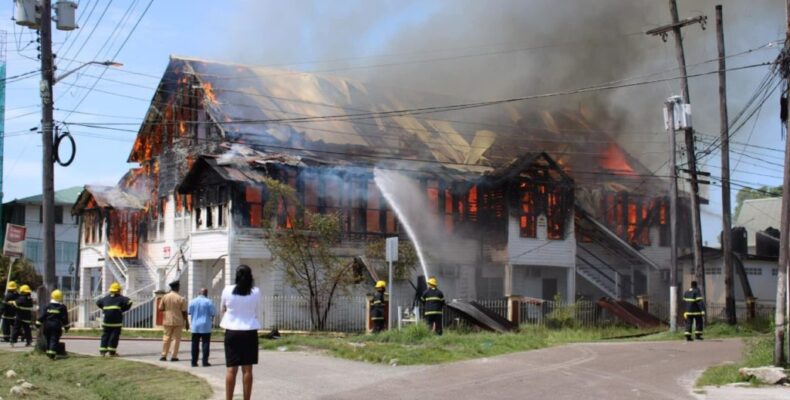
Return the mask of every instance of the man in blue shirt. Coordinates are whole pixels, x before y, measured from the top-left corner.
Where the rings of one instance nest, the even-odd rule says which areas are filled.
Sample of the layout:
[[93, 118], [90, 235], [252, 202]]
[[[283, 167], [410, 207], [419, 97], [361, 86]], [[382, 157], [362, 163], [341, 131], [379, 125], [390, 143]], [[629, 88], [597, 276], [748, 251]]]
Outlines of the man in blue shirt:
[[210, 341], [214, 315], [216, 315], [216, 310], [211, 300], [207, 298], [207, 288], [201, 288], [199, 296], [191, 301], [188, 307], [188, 313], [191, 318], [192, 338], [191, 354], [192, 352], [191, 365], [197, 368], [197, 363], [199, 351], [199, 343], [202, 343], [202, 366], [206, 367], [211, 365], [208, 361], [209, 356]]

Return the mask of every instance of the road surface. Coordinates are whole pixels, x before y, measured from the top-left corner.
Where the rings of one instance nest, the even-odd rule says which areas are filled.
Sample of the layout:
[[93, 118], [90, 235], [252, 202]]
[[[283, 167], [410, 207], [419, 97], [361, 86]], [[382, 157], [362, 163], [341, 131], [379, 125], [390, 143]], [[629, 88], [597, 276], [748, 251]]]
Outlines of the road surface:
[[[742, 349], [741, 341], [736, 339], [687, 343], [683, 342], [635, 342], [576, 344], [436, 366], [394, 367], [342, 360], [313, 353], [261, 351], [259, 365], [255, 366], [253, 397], [285, 399], [453, 399], [605, 399], [612, 400], [655, 399], [736, 400], [759, 399], [763, 400], [790, 399], [790, 389], [775, 390], [732, 388], [713, 389], [701, 394], [692, 392], [693, 381], [707, 366], [739, 360]], [[159, 362], [160, 341], [122, 340], [118, 348], [123, 357], [188, 371], [206, 379], [215, 390], [216, 398], [222, 398], [224, 373], [222, 343], [212, 343], [211, 367], [190, 368], [189, 343], [182, 343], [180, 362]], [[69, 351], [97, 355], [98, 344], [96, 340], [70, 340], [66, 343]]]

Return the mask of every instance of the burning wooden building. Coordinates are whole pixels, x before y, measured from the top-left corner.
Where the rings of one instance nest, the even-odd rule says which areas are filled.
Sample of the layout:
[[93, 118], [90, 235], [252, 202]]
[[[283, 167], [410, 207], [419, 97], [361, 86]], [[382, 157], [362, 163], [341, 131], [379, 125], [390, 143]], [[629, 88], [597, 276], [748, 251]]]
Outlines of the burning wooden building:
[[[105, 289], [111, 276], [142, 294], [163, 287], [164, 282], [179, 277], [190, 298], [202, 286], [215, 293], [231, 281], [233, 268], [241, 262], [250, 265], [265, 294], [289, 294], [289, 290], [267, 248], [262, 225], [266, 176], [292, 185], [306, 209], [320, 213], [338, 212], [342, 216], [344, 239], [338, 251], [351, 257], [363, 254], [365, 243], [395, 234], [409, 241], [400, 218], [376, 182], [375, 170], [393, 172], [405, 180], [396, 190], [417, 201], [427, 216], [416, 222], [426, 236], [429, 269], [450, 298], [492, 298], [512, 294], [551, 299], [556, 293], [565, 298], [606, 296], [632, 299], [641, 293], [664, 297], [668, 265], [667, 204], [657, 178], [590, 121], [584, 110], [534, 111], [511, 104], [484, 108], [437, 112], [414, 106], [413, 95], [330, 76], [172, 57], [128, 157], [136, 165], [115, 188], [86, 187], [75, 211], [84, 216], [81, 269], [101, 268]], [[285, 229], [296, 210], [285, 207], [277, 218]], [[83, 282], [84, 297], [90, 286]]]

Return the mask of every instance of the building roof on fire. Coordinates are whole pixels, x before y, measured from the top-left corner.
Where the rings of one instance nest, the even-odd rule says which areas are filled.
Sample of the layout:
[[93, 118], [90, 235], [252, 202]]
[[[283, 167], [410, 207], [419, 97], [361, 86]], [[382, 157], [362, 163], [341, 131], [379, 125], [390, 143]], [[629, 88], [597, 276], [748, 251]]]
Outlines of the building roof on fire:
[[546, 152], [572, 176], [577, 171], [598, 187], [609, 179], [618, 182], [611, 187], [649, 192], [658, 185], [643, 185], [645, 176], [654, 175], [621, 148], [615, 140], [592, 124], [585, 110], [558, 110], [554, 112], [527, 110], [528, 104], [513, 103], [492, 107], [466, 109], [461, 112], [432, 113], [400, 110], [453, 103], [445, 97], [416, 96], [403, 90], [376, 86], [338, 77], [263, 67], [213, 62], [193, 58], [172, 56], [157, 93], [139, 133], [129, 161], [142, 161], [140, 142], [153, 135], [167, 113], [162, 111], [177, 93], [180, 84], [203, 88], [203, 100], [210, 120], [219, 126], [226, 142], [243, 143], [268, 151], [309, 157], [318, 160], [366, 162], [370, 164], [408, 161], [410, 166], [421, 164], [437, 164], [465, 172], [476, 171], [480, 173], [507, 166], [525, 154]]
[[77, 199], [72, 209], [72, 213], [76, 214], [86, 209], [95, 208], [128, 209], [141, 210], [145, 208], [145, 201], [136, 195], [125, 191], [117, 186], [113, 187], [96, 185], [86, 185]]

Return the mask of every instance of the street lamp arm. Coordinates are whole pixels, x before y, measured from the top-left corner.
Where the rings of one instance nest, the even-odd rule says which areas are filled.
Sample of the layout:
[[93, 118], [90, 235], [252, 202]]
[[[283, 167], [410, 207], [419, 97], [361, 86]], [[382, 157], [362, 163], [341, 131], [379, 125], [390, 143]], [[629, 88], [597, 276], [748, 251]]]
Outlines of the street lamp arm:
[[113, 61], [108, 60], [106, 61], [93, 61], [87, 62], [59, 76], [54, 78], [53, 85], [59, 82], [81, 69], [89, 65], [94, 64], [102, 65], [107, 66], [119, 67], [123, 65], [123, 64]]

